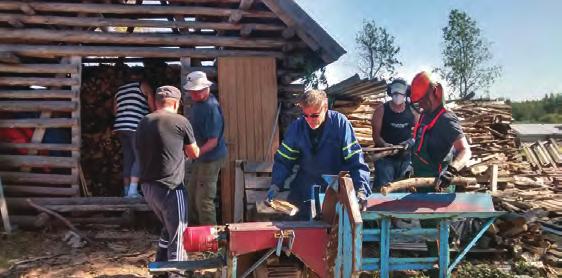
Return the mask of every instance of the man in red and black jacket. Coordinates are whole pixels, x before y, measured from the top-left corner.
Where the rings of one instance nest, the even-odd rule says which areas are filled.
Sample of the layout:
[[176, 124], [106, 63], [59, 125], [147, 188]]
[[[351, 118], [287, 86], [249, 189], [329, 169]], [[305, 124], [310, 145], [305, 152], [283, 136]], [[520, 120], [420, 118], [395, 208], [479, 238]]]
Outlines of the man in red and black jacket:
[[422, 110], [422, 114], [414, 127], [413, 136], [415, 143], [412, 149], [412, 163], [415, 177], [436, 177], [436, 188], [450, 192], [454, 192], [454, 187], [450, 184], [453, 177], [467, 163], [471, 156], [471, 151], [456, 115], [444, 108], [444, 93], [442, 84], [432, 81], [427, 72], [420, 72], [414, 78], [411, 84], [411, 102], [418, 103]]
[[[444, 93], [442, 84], [432, 81], [427, 72], [420, 72], [413, 79], [411, 85], [411, 103], [419, 103], [422, 113], [414, 128], [413, 135], [415, 142], [412, 148], [412, 163], [414, 177], [435, 177], [435, 189], [451, 193], [455, 192], [455, 186], [451, 184], [452, 179], [458, 172], [467, 163], [471, 156], [470, 148], [457, 118], [452, 112], [445, 109], [444, 104]], [[438, 256], [438, 247], [435, 241], [427, 242], [428, 251], [431, 256]], [[430, 219], [420, 221], [423, 228], [435, 228], [438, 222]], [[439, 277], [437, 270], [429, 271], [430, 277]], [[420, 192], [432, 191], [432, 189], [420, 188]]]

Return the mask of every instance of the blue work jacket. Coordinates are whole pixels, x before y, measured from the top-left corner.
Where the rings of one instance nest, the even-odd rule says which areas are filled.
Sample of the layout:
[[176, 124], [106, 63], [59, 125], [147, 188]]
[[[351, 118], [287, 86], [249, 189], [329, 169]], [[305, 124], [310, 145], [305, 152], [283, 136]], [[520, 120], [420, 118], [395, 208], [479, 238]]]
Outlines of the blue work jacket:
[[288, 129], [280, 146], [275, 154], [272, 175], [272, 183], [282, 188], [286, 180], [292, 173], [293, 166], [300, 165], [295, 178], [290, 184], [290, 191], [288, 200], [301, 208], [302, 203], [311, 200], [312, 185], [320, 185], [324, 191], [327, 185], [321, 176], [325, 174], [336, 175], [341, 171], [349, 171], [356, 191], [364, 191], [368, 197], [371, 192], [369, 184], [369, 168], [364, 161], [363, 152], [350, 123], [344, 115], [338, 112], [328, 110], [316, 152], [313, 151], [310, 135], [310, 129], [303, 116], [295, 120]]

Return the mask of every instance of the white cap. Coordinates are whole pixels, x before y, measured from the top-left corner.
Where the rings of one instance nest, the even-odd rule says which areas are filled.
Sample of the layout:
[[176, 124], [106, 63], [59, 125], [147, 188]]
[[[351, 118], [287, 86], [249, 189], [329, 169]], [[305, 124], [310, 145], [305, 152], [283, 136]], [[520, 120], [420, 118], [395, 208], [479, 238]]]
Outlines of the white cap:
[[213, 83], [207, 79], [207, 77], [205, 73], [201, 71], [196, 71], [189, 73], [187, 76], [187, 81], [183, 88], [186, 90], [191, 91], [195, 91], [202, 90], [202, 89], [210, 87]]
[[399, 82], [395, 82], [391, 84], [390, 89], [391, 95], [396, 93], [404, 95], [406, 95], [406, 91], [407, 91], [408, 87], [407, 85]]

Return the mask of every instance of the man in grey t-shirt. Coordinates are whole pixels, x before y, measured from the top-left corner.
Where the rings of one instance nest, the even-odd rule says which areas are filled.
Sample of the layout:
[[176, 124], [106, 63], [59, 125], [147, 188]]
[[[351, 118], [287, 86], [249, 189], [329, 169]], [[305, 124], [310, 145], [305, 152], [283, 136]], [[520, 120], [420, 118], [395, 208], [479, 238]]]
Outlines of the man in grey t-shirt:
[[136, 145], [139, 153], [140, 176], [142, 189], [146, 201], [163, 225], [156, 261], [184, 260], [181, 246], [183, 231], [187, 224], [187, 193], [183, 184], [185, 172], [185, 156], [194, 159], [200, 156], [191, 125], [187, 119], [177, 113], [181, 96], [181, 92], [174, 86], [161, 86], [156, 91], [156, 111], [144, 117], [138, 125], [136, 133]]

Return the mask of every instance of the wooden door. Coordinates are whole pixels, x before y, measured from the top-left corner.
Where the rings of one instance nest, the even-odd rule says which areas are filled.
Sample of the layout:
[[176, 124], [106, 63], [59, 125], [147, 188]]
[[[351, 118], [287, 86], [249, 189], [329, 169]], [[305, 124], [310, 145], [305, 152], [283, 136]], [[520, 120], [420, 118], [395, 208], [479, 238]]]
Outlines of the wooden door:
[[[235, 173], [234, 169], [236, 160], [263, 161], [272, 160], [273, 153], [277, 150], [279, 137], [276, 118], [278, 106], [277, 91], [276, 62], [274, 58], [266, 57], [227, 57], [218, 59], [218, 76], [219, 100], [225, 117], [225, 137], [229, 151], [228, 162], [221, 175], [221, 207], [223, 223], [240, 221], [239, 217], [234, 217], [234, 201], [241, 201], [242, 196], [235, 196], [234, 183]], [[238, 211], [235, 215], [242, 215]]]

